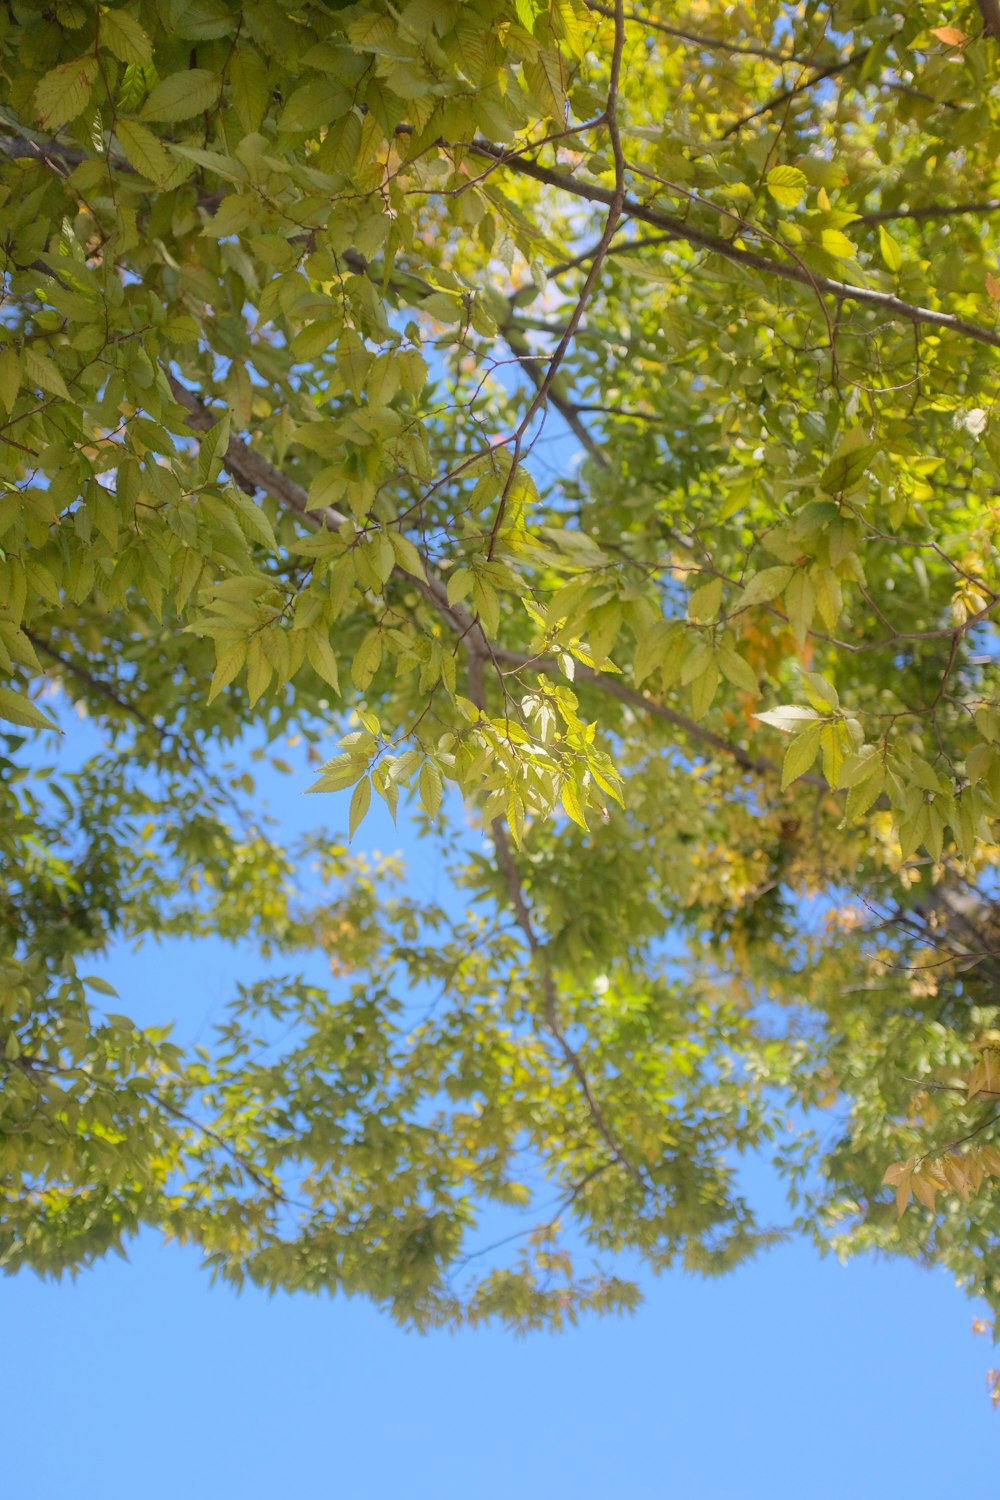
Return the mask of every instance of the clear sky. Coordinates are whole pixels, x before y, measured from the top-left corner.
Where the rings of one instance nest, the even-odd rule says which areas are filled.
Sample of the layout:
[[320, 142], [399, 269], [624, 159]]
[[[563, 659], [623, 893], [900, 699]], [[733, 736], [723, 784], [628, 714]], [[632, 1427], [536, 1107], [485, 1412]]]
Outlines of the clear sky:
[[[865, 1500], [869, 1496], [985, 1496], [995, 1488], [1000, 1419], [989, 1406], [984, 1372], [1000, 1355], [969, 1331], [975, 1309], [946, 1277], [899, 1262], [837, 1264], [799, 1243], [780, 1248], [722, 1281], [701, 1282], [680, 1273], [644, 1280], [646, 1303], [628, 1320], [589, 1320], [574, 1332], [517, 1339], [497, 1330], [409, 1335], [367, 1303], [212, 1288], [196, 1253], [162, 1245], [152, 1233], [134, 1245], [128, 1263], [115, 1258], [61, 1285], [25, 1275], [0, 1281], [0, 1324], [5, 1370], [0, 1500], [269, 1500], [315, 1496], [342, 1500], [523, 1500], [568, 1495], [580, 1500], [680, 1497], [689, 1500]], [[141, 1021], [176, 1019], [178, 1040], [188, 1041], [220, 1017], [236, 971], [247, 980], [246, 962], [219, 945], [186, 945], [114, 955], [104, 970], [122, 996], [109, 1004]], [[309, 776], [297, 760], [298, 777], [261, 776], [285, 831], [346, 820], [342, 800], [300, 797]], [[417, 848], [402, 816], [399, 831], [375, 813], [358, 836], [359, 847], [405, 850], [417, 889], [443, 896], [439, 856]]]

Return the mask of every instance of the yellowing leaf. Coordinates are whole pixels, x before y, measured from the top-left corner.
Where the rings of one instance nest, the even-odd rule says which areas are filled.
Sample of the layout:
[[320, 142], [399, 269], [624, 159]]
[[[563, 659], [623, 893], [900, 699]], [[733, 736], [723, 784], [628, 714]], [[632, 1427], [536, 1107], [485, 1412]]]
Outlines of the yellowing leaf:
[[426, 760], [421, 768], [418, 785], [421, 804], [429, 816], [433, 817], [437, 815], [441, 805], [443, 790], [442, 777], [436, 764], [430, 760]]
[[46, 130], [52, 130], [77, 118], [87, 106], [98, 72], [97, 57], [89, 55], [71, 62], [59, 65], [46, 74], [37, 85], [34, 96], [38, 120]]
[[805, 724], [818, 720], [819, 716], [814, 709], [793, 705], [784, 705], [771, 710], [754, 714], [758, 720], [785, 733], [792, 733], [803, 728]]
[[786, 611], [794, 634], [800, 644], [806, 640], [814, 616], [816, 604], [816, 591], [806, 569], [797, 569], [785, 589], [783, 598]]
[[242, 669], [246, 659], [246, 644], [242, 640], [219, 650], [218, 659], [206, 701], [210, 705], [221, 691], [234, 680]]
[[447, 585], [447, 598], [450, 605], [458, 604], [471, 592], [473, 584], [473, 574], [469, 568], [460, 567], [448, 574]]
[[578, 788], [570, 778], [566, 778], [563, 782], [561, 790], [561, 801], [563, 807], [571, 819], [584, 829], [588, 829]]
[[395, 528], [388, 533], [390, 544], [394, 553], [396, 563], [402, 570], [426, 583], [426, 573], [422, 557], [413, 541]]
[[842, 231], [834, 229], [823, 229], [820, 234], [820, 242], [822, 249], [832, 256], [842, 259], [853, 259], [856, 253], [856, 246]]
[[793, 569], [787, 566], [776, 566], [761, 570], [750, 578], [736, 602], [736, 609], [741, 610], [770, 601], [780, 594], [792, 577]]
[[309, 632], [307, 639], [307, 657], [310, 664], [319, 676], [339, 694], [339, 676], [337, 663], [329, 640], [322, 627]]
[[759, 696], [760, 688], [757, 676], [750, 664], [731, 647], [723, 644], [716, 653], [716, 660], [723, 674], [734, 686], [754, 696]]
[[780, 165], [771, 168], [766, 177], [767, 192], [782, 206], [793, 207], [799, 203], [805, 194], [808, 183], [805, 173], [798, 168], [788, 165]]

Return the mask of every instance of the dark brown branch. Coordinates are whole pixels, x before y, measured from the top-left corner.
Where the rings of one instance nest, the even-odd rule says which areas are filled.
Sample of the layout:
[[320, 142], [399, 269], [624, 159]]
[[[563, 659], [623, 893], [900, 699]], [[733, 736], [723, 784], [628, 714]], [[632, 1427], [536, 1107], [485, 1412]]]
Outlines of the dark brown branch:
[[[313, 529], [341, 530], [348, 519], [332, 506], [321, 510], [309, 509], [307, 490], [251, 450], [239, 437], [231, 436], [224, 461], [226, 469], [235, 481], [250, 492], [263, 491], [294, 511]], [[475, 621], [465, 610], [448, 603], [446, 585], [429, 567], [426, 582], [398, 566], [394, 571], [422, 593], [438, 612], [443, 615], [454, 630], [463, 635], [474, 628]], [[187, 413], [187, 425], [197, 431], [208, 431], [218, 419], [196, 394], [186, 388], [173, 375], [167, 375], [173, 395]]]
[[[908, 303], [893, 294], [856, 286], [814, 273], [797, 264], [789, 264], [740, 247], [719, 236], [698, 228], [662, 210], [626, 196], [622, 208], [623, 214], [663, 231], [670, 238], [719, 255], [748, 269], [804, 286], [843, 302], [850, 301], [877, 309], [907, 322], [941, 328], [977, 342], [1000, 349], [1000, 333], [946, 313]], [[582, 182], [569, 175], [520, 157], [510, 158], [504, 149], [484, 140], [476, 139], [467, 149], [502, 166], [586, 201], [610, 205], [614, 195], [611, 190], [592, 183]], [[746, 225], [746, 232], [753, 232], [753, 225]]]
[[[774, 775], [777, 769], [768, 759], [755, 757], [687, 717], [629, 687], [616, 678], [577, 663], [577, 676], [636, 708], [675, 727], [693, 741], [707, 745], [755, 775]], [[346, 519], [332, 508], [325, 511], [306, 511], [307, 492], [238, 439], [231, 438], [225, 466], [235, 480], [265, 492], [297, 512], [310, 528], [339, 529]], [[475, 660], [480, 674], [484, 657], [484, 637], [474, 618], [458, 605], [448, 605], [446, 586], [426, 563], [428, 585], [399, 570], [407, 582], [420, 588], [426, 599], [470, 649], [470, 674]], [[215, 424], [213, 414], [194, 393], [169, 376], [174, 395], [189, 413], [187, 424], [196, 430], [206, 431]], [[540, 657], [492, 646], [485, 654], [498, 664], [507, 664], [515, 670], [531, 666], [542, 671], [558, 671], [558, 664], [549, 656]], [[826, 786], [817, 778], [801, 778], [811, 784]]]
[[[625, 12], [624, 19], [710, 51], [718, 51], [733, 55], [741, 55], [760, 58], [780, 64], [790, 63], [796, 60], [794, 56], [777, 50], [748, 43], [737, 43], [676, 27], [642, 14], [634, 12]], [[592, 0], [587, 0], [588, 9], [607, 18], [614, 18], [615, 10]]]
[[590, 298], [599, 280], [604, 263], [621, 219], [625, 195], [626, 166], [618, 121], [618, 96], [625, 37], [624, 15], [621, 0], [615, 0], [615, 39], [610, 66], [607, 100], [604, 114], [614, 162], [615, 187], [608, 193], [605, 225], [567, 325], [548, 362], [546, 370], [513, 436], [512, 459], [503, 489], [499, 497], [487, 550], [487, 558], [492, 559], [516, 475], [523, 442], [537, 414], [546, 404], [558, 371], [570, 348]]
[[64, 671], [82, 683], [97, 697], [102, 698], [161, 737], [164, 732], [157, 726], [137, 707], [121, 697], [110, 685], [98, 678], [88, 669], [55, 649], [49, 642], [26, 626], [22, 626], [23, 633], [37, 650], [62, 667]]
[[985, 32], [992, 37], [995, 41], [1000, 42], [1000, 0], [977, 0], [979, 10], [983, 20]]
[[590, 1085], [587, 1074], [579, 1057], [566, 1038], [559, 1021], [557, 991], [544, 949], [535, 932], [507, 832], [502, 819], [493, 819], [492, 830], [499, 868], [504, 878], [517, 923], [523, 934], [542, 982], [545, 1025], [558, 1046], [585, 1099], [590, 1116], [613, 1157], [639, 1186], [645, 1190], [646, 1183], [641, 1173], [627, 1157], [607, 1121]]
[[777, 93], [759, 106], [734, 122], [722, 132], [723, 139], [727, 139], [755, 120], [797, 97], [817, 84], [860, 64], [872, 50], [869, 45], [849, 57], [815, 71], [795, 85], [790, 86]]
[[[768, 759], [754, 756], [679, 712], [631, 687], [617, 678], [577, 661], [574, 665], [574, 680], [585, 681], [627, 704], [682, 731], [689, 739], [707, 746], [736, 763], [743, 769], [755, 775], [766, 776], [777, 774], [778, 767]], [[542, 672], [558, 673], [559, 669], [554, 657], [537, 656], [495, 647], [492, 652], [496, 662], [509, 666], [515, 671], [527, 666]], [[826, 781], [817, 777], [802, 777], [802, 781], [826, 788]]]
[[[154, 1089], [149, 1095], [164, 1112], [190, 1126], [219, 1147], [269, 1198], [284, 1203], [289, 1202], [276, 1184], [265, 1176], [235, 1147], [216, 1131], [168, 1101], [158, 1090]], [[15, 1062], [27, 1078], [38, 1072], [55, 1077], [83, 1077], [97, 1090], [110, 1089], [110, 1085], [106, 1084], [88, 1069], [80, 1066], [51, 1064], [23, 1053]]]
[[964, 215], [987, 215], [1000, 211], [1000, 199], [987, 199], [979, 201], [951, 205], [935, 204], [909, 209], [880, 210], [859, 214], [854, 221], [873, 224], [904, 219], [919, 221], [941, 219]]

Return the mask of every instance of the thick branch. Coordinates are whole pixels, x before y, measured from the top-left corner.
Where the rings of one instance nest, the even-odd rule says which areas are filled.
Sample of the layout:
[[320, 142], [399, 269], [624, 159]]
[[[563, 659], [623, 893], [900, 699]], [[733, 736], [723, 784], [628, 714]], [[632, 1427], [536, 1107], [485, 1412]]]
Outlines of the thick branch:
[[[642, 14], [634, 12], [625, 12], [624, 19], [710, 51], [718, 51], [733, 55], [751, 56], [783, 64], [796, 61], [794, 56], [777, 50], [748, 43], [737, 43], [676, 27]], [[598, 3], [594, 0], [587, 0], [588, 9], [607, 18], [614, 18], [615, 12], [612, 8]]]
[[907, 208], [874, 211], [858, 215], [854, 222], [873, 223], [875, 224], [894, 220], [907, 219], [917, 221], [943, 219], [955, 216], [968, 215], [987, 215], [1000, 211], [1000, 199], [987, 199], [978, 201], [955, 204], [934, 204], [911, 209]]
[[[616, 678], [580, 664], [575, 665], [577, 677], [683, 732], [688, 738], [711, 748], [755, 775], [774, 775], [777, 768], [768, 759], [755, 757], [687, 717], [629, 687]], [[235, 437], [231, 439], [224, 464], [235, 481], [256, 490], [261, 490], [298, 513], [309, 527], [339, 529], [346, 519], [332, 507], [323, 511], [307, 510], [307, 491]], [[481, 673], [484, 650], [482, 633], [473, 617], [458, 605], [448, 605], [445, 584], [426, 562], [427, 584], [400, 569], [395, 570], [410, 584], [416, 586], [455, 634], [466, 641]], [[188, 426], [205, 432], [215, 424], [215, 418], [203, 401], [172, 377], [168, 377], [175, 397], [188, 413]], [[525, 667], [554, 672], [560, 670], [554, 659], [490, 646], [486, 654], [496, 664], [505, 664], [516, 670]], [[826, 787], [818, 778], [802, 778]]]
[[[286, 507], [297, 512], [310, 527], [317, 529], [340, 530], [348, 519], [333, 507], [309, 509], [307, 491], [248, 447], [240, 438], [232, 436], [224, 459], [226, 470], [240, 486], [252, 492], [259, 490], [267, 493]], [[446, 585], [434, 571], [428, 567], [426, 582], [398, 566], [393, 572], [418, 589], [458, 634], [464, 635], [474, 627], [474, 619], [460, 607], [448, 604]], [[188, 414], [187, 425], [198, 431], [208, 431], [218, 419], [201, 399], [172, 376], [168, 376], [173, 396]]]
[[[839, 302], [851, 301], [878, 309], [907, 322], [941, 328], [977, 342], [1000, 349], [1000, 333], [946, 313], [909, 303], [893, 294], [856, 286], [814, 273], [799, 264], [789, 264], [740, 247], [722, 237], [700, 229], [671, 214], [627, 196], [622, 206], [622, 214], [661, 230], [670, 238], [716, 254], [730, 261], [766, 275], [789, 281], [835, 298]], [[478, 139], [467, 147], [475, 154], [580, 199], [610, 206], [614, 196], [613, 191], [520, 157], [512, 157], [493, 143]]]
[[977, 0], [979, 10], [983, 20], [985, 30], [995, 41], [1000, 42], [1000, 0]]

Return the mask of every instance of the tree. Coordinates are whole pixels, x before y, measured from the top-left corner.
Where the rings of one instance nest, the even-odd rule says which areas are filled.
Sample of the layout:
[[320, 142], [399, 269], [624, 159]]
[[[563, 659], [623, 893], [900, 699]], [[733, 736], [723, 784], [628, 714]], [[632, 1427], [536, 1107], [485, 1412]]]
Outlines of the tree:
[[[633, 9], [574, 0], [299, 0], [57, 0], [47, 9], [13, 0], [0, 15], [2, 192], [0, 706], [4, 727], [1, 1256], [7, 1268], [72, 1269], [149, 1223], [197, 1244], [227, 1278], [365, 1293], [417, 1324], [498, 1316], [520, 1326], [635, 1301], [614, 1252], [721, 1271], [773, 1239], [737, 1186], [738, 1153], [767, 1150], [787, 1174], [797, 1224], [845, 1253], [870, 1246], [940, 1262], [997, 1307], [1000, 1027], [993, 988], [1000, 720], [997, 692], [998, 360], [996, 5], [753, 4]], [[290, 970], [237, 993], [214, 1046], [195, 1056], [108, 1010], [87, 960], [116, 940], [182, 935], [251, 939]], [[312, 786], [354, 834], [375, 795], [445, 841], [469, 913], [460, 919], [399, 894], [393, 861], [374, 868], [326, 833], [285, 851], [234, 754], [299, 736], [316, 762], [331, 728], [340, 742]], [[102, 742], [81, 769], [42, 764], [76, 705]], [[456, 837], [456, 791], [487, 832], [483, 854]], [[475, 1227], [498, 1208], [514, 1235], [482, 1255]], [[294, 972], [300, 955], [329, 956], [329, 993]], [[439, 998], [417, 1022], [402, 1002], [416, 986]], [[302, 882], [306, 855], [321, 865], [322, 889]], [[577, 460], [546, 465], [545, 438]]]

